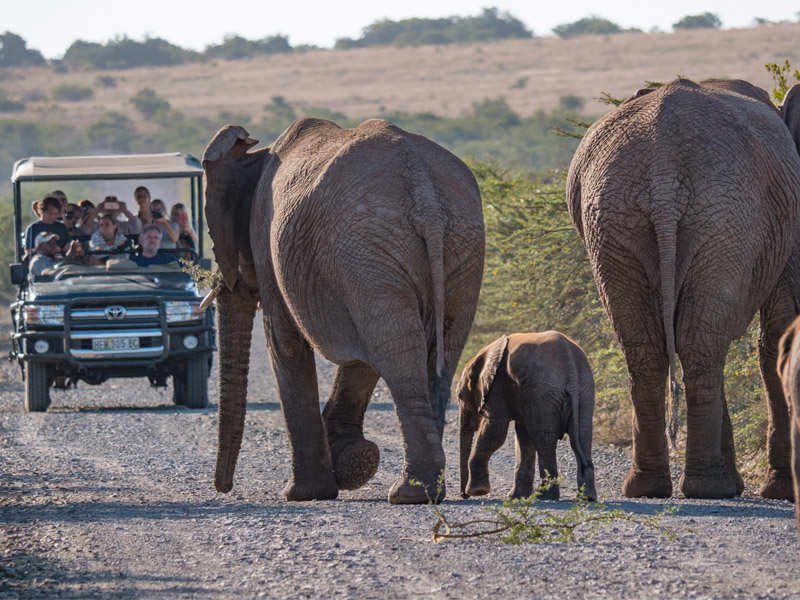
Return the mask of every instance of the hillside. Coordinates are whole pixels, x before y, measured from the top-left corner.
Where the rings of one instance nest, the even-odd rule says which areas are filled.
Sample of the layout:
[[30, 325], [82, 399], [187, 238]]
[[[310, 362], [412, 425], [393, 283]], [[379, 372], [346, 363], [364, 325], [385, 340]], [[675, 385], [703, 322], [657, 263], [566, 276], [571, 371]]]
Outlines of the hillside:
[[[357, 118], [379, 115], [383, 111], [429, 112], [454, 117], [469, 109], [474, 101], [504, 96], [511, 108], [521, 115], [556, 107], [561, 96], [575, 95], [586, 99], [586, 112], [600, 114], [606, 108], [594, 99], [604, 90], [621, 97], [633, 92], [646, 80], [670, 80], [678, 74], [692, 78], [719, 77], [744, 78], [769, 89], [772, 81], [762, 65], [774, 61], [800, 63], [800, 23], [733, 30], [697, 30], [672, 33], [587, 36], [568, 40], [541, 38], [461, 45], [319, 51], [160, 68], [56, 73], [49, 67], [0, 70], [0, 87], [10, 96], [26, 100], [25, 113], [0, 113], [0, 117], [47, 119], [84, 127], [111, 110], [125, 113], [135, 120], [139, 119], [128, 99], [141, 88], [150, 87], [185, 115], [215, 117], [222, 111], [258, 115], [272, 96], [281, 96], [296, 107], [324, 107]], [[95, 96], [79, 102], [52, 101], [48, 91], [64, 83], [92, 87]], [[117, 87], [105, 88], [96, 83], [97, 75], [112, 75]]]

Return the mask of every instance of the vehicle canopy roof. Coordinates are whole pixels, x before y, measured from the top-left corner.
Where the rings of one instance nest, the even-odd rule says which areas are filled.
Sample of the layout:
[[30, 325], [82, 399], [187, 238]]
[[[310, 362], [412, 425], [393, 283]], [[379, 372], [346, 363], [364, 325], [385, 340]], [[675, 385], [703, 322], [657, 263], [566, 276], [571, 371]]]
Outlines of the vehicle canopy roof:
[[192, 155], [181, 153], [162, 153], [156, 154], [86, 156], [32, 157], [19, 160], [15, 163], [10, 182], [61, 180], [136, 179], [199, 177], [203, 171], [200, 161]]

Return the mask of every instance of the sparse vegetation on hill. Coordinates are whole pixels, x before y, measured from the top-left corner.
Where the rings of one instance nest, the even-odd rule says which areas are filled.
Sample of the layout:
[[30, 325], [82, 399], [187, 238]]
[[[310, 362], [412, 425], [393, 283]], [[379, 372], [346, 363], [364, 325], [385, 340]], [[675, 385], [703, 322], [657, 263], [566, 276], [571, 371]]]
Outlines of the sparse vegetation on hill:
[[592, 34], [611, 34], [635, 32], [642, 32], [637, 28], [624, 29], [612, 21], [596, 16], [589, 16], [574, 22], [559, 25], [552, 30], [559, 38], [570, 38], [581, 35]]
[[335, 49], [343, 49], [384, 45], [407, 46], [463, 43], [511, 38], [530, 38], [533, 34], [521, 21], [506, 12], [499, 12], [497, 8], [485, 8], [481, 14], [473, 17], [462, 17], [454, 16], [437, 19], [412, 18], [398, 21], [386, 20], [377, 21], [364, 28], [361, 37], [356, 39], [340, 38], [335, 42]]
[[207, 46], [203, 55], [206, 59], [219, 58], [233, 60], [251, 57], [262, 54], [288, 53], [293, 50], [286, 36], [282, 35], [274, 35], [258, 40], [249, 40], [237, 35], [225, 36], [221, 44]]
[[702, 14], [690, 15], [685, 16], [677, 22], [673, 24], [673, 28], [677, 30], [682, 29], [697, 29], [710, 28], [715, 29], [721, 27], [722, 23], [719, 17], [713, 13], [707, 12]]

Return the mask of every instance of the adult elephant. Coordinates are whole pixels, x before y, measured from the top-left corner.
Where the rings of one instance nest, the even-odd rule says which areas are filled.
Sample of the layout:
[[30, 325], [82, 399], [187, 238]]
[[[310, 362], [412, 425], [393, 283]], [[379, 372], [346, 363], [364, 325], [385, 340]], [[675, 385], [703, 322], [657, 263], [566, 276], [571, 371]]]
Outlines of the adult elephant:
[[[251, 328], [258, 301], [262, 307], [268, 350], [288, 431], [292, 457], [291, 477], [283, 493], [288, 500], [336, 498], [339, 489], [360, 488], [376, 471], [379, 459], [377, 446], [363, 438], [363, 415], [379, 376], [385, 379], [394, 399], [403, 437], [404, 467], [388, 496], [391, 503], [421, 503], [437, 495], [437, 480], [445, 464], [441, 439], [451, 379], [474, 317], [482, 277], [485, 235], [479, 191], [472, 173], [458, 158], [426, 138], [406, 132], [384, 120], [370, 120], [348, 130], [326, 120], [306, 119], [293, 123], [270, 147], [248, 152], [256, 143], [241, 126], [228, 126], [217, 132], [202, 157], [207, 183], [205, 212], [223, 282], [218, 295], [220, 362], [219, 444], [215, 484], [218, 491], [229, 492], [243, 434]], [[313, 350], [339, 365], [333, 389], [321, 419]], [[425, 486], [411, 485], [414, 478]]]
[[774, 498], [791, 498], [787, 409], [775, 368], [779, 338], [797, 312], [798, 280], [790, 256], [800, 213], [800, 159], [797, 148], [799, 115], [798, 88], [790, 91], [781, 113], [772, 106], [767, 92], [741, 80], [676, 81], [652, 91], [644, 90], [590, 127], [571, 162], [567, 185], [567, 202], [571, 218], [586, 248], [600, 296], [623, 349], [630, 377], [633, 406], [633, 461], [621, 490], [627, 496], [667, 497], [672, 493], [665, 428], [665, 384], [669, 373], [673, 436], [677, 425], [676, 351], [682, 364], [688, 414], [685, 466], [679, 487], [687, 497], [714, 498], [739, 495], [744, 487], [735, 465], [731, 423], [724, 394], [723, 369], [730, 341], [744, 333], [755, 312], [760, 310], [759, 356], [769, 405], [768, 475], [760, 494]]

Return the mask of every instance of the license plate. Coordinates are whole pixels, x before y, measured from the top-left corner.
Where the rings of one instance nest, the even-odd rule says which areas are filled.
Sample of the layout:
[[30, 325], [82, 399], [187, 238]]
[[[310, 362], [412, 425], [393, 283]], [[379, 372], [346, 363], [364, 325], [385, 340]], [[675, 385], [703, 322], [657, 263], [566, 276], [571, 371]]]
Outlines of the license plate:
[[139, 348], [139, 337], [123, 337], [121, 338], [92, 338], [92, 350], [133, 350]]

